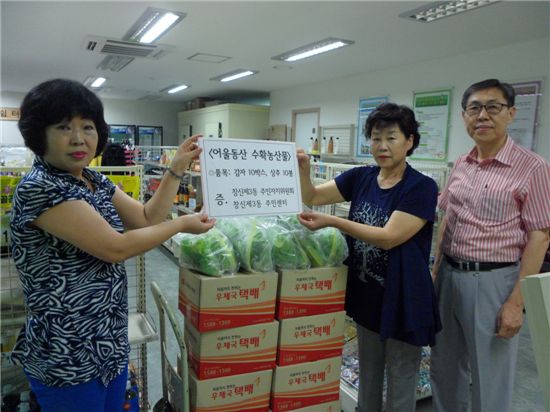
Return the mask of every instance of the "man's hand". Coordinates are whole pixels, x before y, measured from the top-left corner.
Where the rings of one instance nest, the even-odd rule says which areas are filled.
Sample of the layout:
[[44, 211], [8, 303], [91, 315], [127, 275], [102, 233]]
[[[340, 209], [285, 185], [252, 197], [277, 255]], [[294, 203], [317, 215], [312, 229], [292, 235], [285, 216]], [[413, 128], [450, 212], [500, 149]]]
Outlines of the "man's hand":
[[520, 330], [523, 323], [523, 306], [507, 301], [502, 306], [497, 317], [496, 324], [496, 336], [499, 337], [509, 339], [516, 335]]

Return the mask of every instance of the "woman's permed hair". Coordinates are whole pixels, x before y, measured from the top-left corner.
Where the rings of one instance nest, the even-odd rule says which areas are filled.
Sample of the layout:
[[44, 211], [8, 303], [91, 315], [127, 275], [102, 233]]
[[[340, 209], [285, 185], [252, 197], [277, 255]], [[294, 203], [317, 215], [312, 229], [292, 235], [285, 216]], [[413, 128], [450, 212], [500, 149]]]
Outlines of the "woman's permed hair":
[[394, 103], [382, 103], [373, 111], [369, 115], [365, 124], [365, 135], [367, 139], [370, 139], [373, 128], [382, 129], [395, 125], [397, 125], [407, 139], [411, 136], [413, 137], [413, 147], [407, 152], [407, 156], [410, 156], [419, 145], [420, 135], [418, 131], [419, 125], [415, 118], [414, 112], [408, 107], [404, 105], [398, 105]]
[[72, 80], [62, 79], [54, 79], [42, 83], [31, 89], [25, 97], [20, 108], [20, 117], [18, 125], [26, 146], [38, 156], [44, 156], [46, 149], [46, 127], [71, 119], [76, 116], [92, 120], [95, 125], [98, 135], [98, 144], [95, 155], [100, 155], [108, 140], [109, 129], [104, 117], [103, 105], [100, 99], [90, 90], [80, 83]]

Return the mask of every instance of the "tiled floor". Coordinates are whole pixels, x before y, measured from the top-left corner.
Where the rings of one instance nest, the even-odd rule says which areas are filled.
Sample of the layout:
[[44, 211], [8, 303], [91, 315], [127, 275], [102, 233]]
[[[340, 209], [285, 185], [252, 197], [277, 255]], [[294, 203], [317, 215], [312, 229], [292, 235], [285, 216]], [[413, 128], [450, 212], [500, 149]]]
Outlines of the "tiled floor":
[[[513, 407], [512, 412], [545, 412], [542, 392], [539, 385], [529, 332], [527, 324], [522, 329], [520, 336], [519, 353], [513, 400]], [[167, 252], [163, 252], [158, 248], [146, 254], [147, 309], [154, 320], [158, 325], [158, 313], [151, 295], [149, 288], [150, 281], [155, 280], [159, 285], [172, 307], [176, 309], [177, 316], [183, 323], [183, 317], [177, 308], [178, 300], [178, 274], [179, 270], [174, 259], [168, 257]], [[162, 397], [162, 388], [160, 358], [160, 346], [158, 341], [148, 344], [148, 392], [151, 406]], [[431, 398], [417, 402], [417, 412], [429, 412], [433, 410]], [[175, 364], [177, 348], [169, 342], [168, 351]], [[486, 411], [490, 412], [503, 412], [501, 411]]]

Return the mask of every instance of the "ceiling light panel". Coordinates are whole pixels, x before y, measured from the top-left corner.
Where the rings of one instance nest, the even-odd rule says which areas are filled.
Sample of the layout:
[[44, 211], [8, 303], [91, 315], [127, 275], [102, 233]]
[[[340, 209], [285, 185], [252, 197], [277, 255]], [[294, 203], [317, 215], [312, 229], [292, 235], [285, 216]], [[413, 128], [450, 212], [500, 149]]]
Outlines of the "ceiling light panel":
[[273, 57], [271, 59], [283, 61], [291, 62], [314, 56], [323, 53], [354, 44], [354, 41], [335, 38], [328, 38], [323, 40], [300, 47]]
[[83, 81], [83, 85], [91, 88], [95, 88], [95, 89], [99, 88], [104, 84], [107, 79], [103, 77], [95, 76], [89, 76]]
[[185, 13], [156, 8], [152, 7], [148, 7], [142, 15], [138, 19], [126, 34], [123, 39], [147, 44], [156, 41], [169, 30], [182, 20], [186, 15]]
[[161, 93], [165, 93], [172, 94], [182, 91], [189, 88], [190, 86], [183, 84], [179, 84], [181, 85], [172, 85], [161, 90], [160, 91]]
[[445, 1], [433, 2], [421, 7], [399, 14], [400, 17], [419, 22], [427, 23], [475, 9], [497, 3], [501, 0], [459, 0], [457, 1]]
[[230, 72], [229, 72], [209, 79], [211, 80], [223, 82], [227, 82], [250, 76], [258, 73], [258, 71], [251, 70], [245, 69], [241, 69]]

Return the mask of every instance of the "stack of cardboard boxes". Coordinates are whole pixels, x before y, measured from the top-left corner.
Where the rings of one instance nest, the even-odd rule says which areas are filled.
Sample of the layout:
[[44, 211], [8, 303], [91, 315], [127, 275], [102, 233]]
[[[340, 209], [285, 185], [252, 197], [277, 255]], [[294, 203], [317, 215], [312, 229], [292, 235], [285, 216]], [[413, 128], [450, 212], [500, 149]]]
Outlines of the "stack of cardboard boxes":
[[190, 361], [190, 393], [191, 411], [246, 412], [289, 411], [312, 412], [340, 412], [339, 393], [340, 373], [345, 317], [343, 310], [347, 270], [345, 266], [335, 268], [314, 268], [307, 270], [246, 274], [216, 278], [201, 275], [184, 268], [180, 272], [179, 306], [185, 317], [185, 335]]
[[277, 311], [276, 316], [279, 321], [279, 336], [277, 354], [277, 365], [274, 372], [271, 396], [271, 408], [272, 412], [291, 411], [309, 412], [340, 411], [339, 393], [341, 358], [344, 341], [344, 326], [345, 322], [344, 303], [347, 274], [346, 266], [331, 268], [312, 268], [306, 271], [293, 271], [281, 270], [279, 280], [277, 298]]

